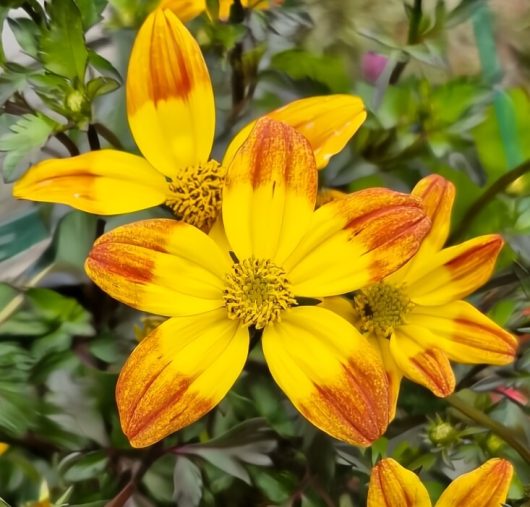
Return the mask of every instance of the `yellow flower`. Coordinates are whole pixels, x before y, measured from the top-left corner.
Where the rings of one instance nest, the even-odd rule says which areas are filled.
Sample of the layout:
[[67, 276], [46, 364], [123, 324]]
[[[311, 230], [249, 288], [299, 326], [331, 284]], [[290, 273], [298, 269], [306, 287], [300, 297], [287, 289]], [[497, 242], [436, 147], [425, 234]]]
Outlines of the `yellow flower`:
[[[209, 158], [214, 139], [215, 121], [214, 97], [208, 71], [199, 47], [189, 32], [171, 11], [158, 9], [151, 13], [139, 31], [130, 58], [126, 91], [129, 124], [136, 143], [145, 158], [124, 152], [108, 149], [86, 153], [72, 158], [46, 160], [35, 165], [14, 186], [14, 196], [37, 201], [63, 203], [87, 212], [108, 215], [132, 212], [162, 204], [171, 208], [177, 217], [206, 230], [211, 226], [220, 211], [222, 182], [229, 162], [250, 131], [250, 125], [231, 142], [222, 165]], [[357, 97], [345, 95], [332, 95], [298, 100], [269, 114], [271, 118], [290, 124], [307, 137], [314, 150], [318, 166], [324, 168], [331, 156], [340, 151], [366, 118], [363, 102]]]
[[[436, 503], [434, 507], [500, 507], [506, 500], [513, 473], [513, 467], [507, 460], [495, 458], [489, 460], [478, 468], [457, 478], [448, 486]], [[431, 507], [432, 504], [427, 491], [415, 473], [404, 468], [390, 457], [382, 460], [373, 468], [369, 486], [367, 507]]]
[[0, 456], [6, 452], [8, 450], [9, 446], [9, 445], [3, 442], [0, 442]]
[[[168, 9], [178, 16], [181, 21], [187, 22], [206, 10], [206, 0], [161, 0], [158, 7]], [[265, 10], [282, 4], [284, 0], [241, 0], [241, 4], [243, 8]], [[228, 19], [230, 15], [230, 10], [235, 0], [219, 0], [219, 9], [218, 18], [224, 21]]]
[[443, 397], [453, 393], [456, 381], [449, 360], [470, 364], [482, 363], [500, 365], [513, 361], [517, 347], [517, 340], [470, 304], [462, 300], [486, 282], [490, 277], [503, 242], [499, 235], [481, 236], [452, 247], [443, 248], [449, 232], [451, 211], [455, 192], [453, 184], [436, 174], [422, 179], [411, 193], [423, 200], [427, 215], [432, 219], [432, 228], [419, 250], [410, 262], [382, 281], [364, 288], [355, 294], [353, 311], [344, 309], [344, 301], [330, 300], [323, 305], [333, 309], [358, 327], [379, 349], [390, 377], [394, 414], [401, 380], [403, 376], [428, 388], [437, 396]]
[[223, 191], [222, 215], [226, 236], [218, 241], [183, 221], [155, 219], [122, 226], [98, 238], [85, 264], [90, 278], [112, 297], [139, 310], [170, 317], [137, 346], [121, 371], [116, 392], [122, 427], [133, 446], [144, 447], [199, 419], [221, 401], [241, 373], [249, 350], [250, 336], [262, 336], [263, 352], [273, 377], [298, 410], [317, 427], [339, 439], [353, 444], [368, 445], [383, 433], [388, 423], [388, 382], [377, 353], [351, 324], [332, 312], [316, 306], [301, 306], [301, 298], [320, 298], [361, 288], [391, 273], [413, 255], [430, 226], [418, 198], [384, 189], [372, 189], [359, 192], [314, 210], [317, 191], [317, 174], [314, 156], [307, 139], [286, 124], [266, 118], [260, 119], [230, 164]]

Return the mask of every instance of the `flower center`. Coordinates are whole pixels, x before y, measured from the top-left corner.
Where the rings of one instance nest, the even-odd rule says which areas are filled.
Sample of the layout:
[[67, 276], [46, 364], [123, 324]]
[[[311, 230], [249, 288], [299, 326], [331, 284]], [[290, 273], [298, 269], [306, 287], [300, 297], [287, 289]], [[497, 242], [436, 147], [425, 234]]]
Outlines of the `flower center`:
[[361, 331], [365, 333], [369, 332], [374, 334], [380, 338], [389, 338], [395, 327], [404, 323], [404, 317], [414, 306], [414, 304], [402, 289], [383, 282], [380, 282], [369, 286], [361, 290], [355, 295], [354, 304], [360, 316], [360, 323]]
[[226, 287], [223, 293], [229, 319], [240, 319], [244, 325], [249, 326], [253, 325], [257, 329], [262, 329], [267, 325], [279, 320], [283, 311], [296, 304], [296, 300], [286, 277], [285, 271], [267, 259], [248, 258], [232, 264], [232, 269], [226, 276]]
[[169, 207], [177, 218], [208, 232], [220, 212], [223, 182], [226, 171], [217, 161], [211, 160], [201, 166], [190, 166], [180, 170], [178, 176], [169, 183], [170, 197], [165, 201], [165, 205]]

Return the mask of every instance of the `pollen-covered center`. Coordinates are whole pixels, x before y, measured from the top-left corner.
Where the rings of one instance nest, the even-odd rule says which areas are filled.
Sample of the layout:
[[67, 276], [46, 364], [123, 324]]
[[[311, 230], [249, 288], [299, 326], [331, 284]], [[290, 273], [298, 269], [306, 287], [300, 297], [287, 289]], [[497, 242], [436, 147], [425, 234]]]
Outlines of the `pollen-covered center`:
[[179, 170], [178, 176], [168, 183], [170, 194], [165, 203], [173, 212], [176, 217], [205, 231], [209, 231], [220, 211], [224, 178], [226, 171], [217, 161], [212, 160], [199, 166], [190, 166]]
[[359, 314], [361, 331], [375, 334], [378, 338], [390, 338], [394, 328], [404, 323], [404, 317], [414, 306], [414, 304], [402, 289], [386, 283], [381, 282], [369, 286], [361, 290], [355, 295], [354, 302], [356, 309]]
[[279, 320], [283, 311], [296, 304], [296, 300], [292, 291], [284, 270], [267, 259], [248, 258], [233, 264], [232, 269], [226, 276], [226, 287], [224, 291], [224, 299], [229, 318], [241, 320], [247, 326], [253, 325], [257, 329], [262, 329], [267, 325]]

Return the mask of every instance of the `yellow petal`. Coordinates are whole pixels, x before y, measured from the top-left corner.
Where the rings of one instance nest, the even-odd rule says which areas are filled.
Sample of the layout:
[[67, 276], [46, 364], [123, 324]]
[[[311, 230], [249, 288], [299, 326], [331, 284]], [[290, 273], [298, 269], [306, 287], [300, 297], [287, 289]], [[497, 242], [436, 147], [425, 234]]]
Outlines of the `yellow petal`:
[[485, 464], [474, 470], [455, 479], [444, 492], [436, 504], [436, 507], [500, 507], [506, 500], [513, 473], [513, 467], [507, 460], [497, 458], [488, 460]]
[[494, 269], [497, 257], [503, 245], [503, 239], [498, 235], [485, 235], [467, 241], [461, 244], [444, 249], [435, 254], [421, 257], [421, 267], [418, 262], [413, 270], [407, 274], [407, 291], [413, 302], [422, 305], [439, 305], [464, 298], [485, 283], [490, 277]]
[[390, 348], [390, 340], [368, 335], [367, 337], [369, 341], [379, 353], [383, 363], [384, 368], [386, 372], [389, 386], [389, 421], [391, 421], [395, 418], [400, 389], [401, 381], [403, 377], [403, 373], [396, 363], [392, 355]]
[[132, 212], [162, 204], [166, 198], [167, 185], [163, 176], [159, 173], [143, 158], [123, 152], [112, 150], [101, 150], [89, 152], [72, 158], [45, 160], [35, 165], [15, 184], [13, 192], [14, 197], [36, 201], [66, 204], [83, 211], [104, 215], [108, 215]]
[[390, 340], [390, 351], [396, 364], [407, 378], [426, 387], [437, 396], [444, 397], [452, 393], [455, 387], [455, 377], [447, 356], [437, 348], [425, 346], [423, 342], [431, 342], [435, 337], [425, 338], [429, 330], [411, 325], [404, 325], [396, 328]]
[[367, 507], [431, 507], [431, 502], [427, 491], [416, 474], [404, 468], [397, 462], [391, 458], [387, 458], [380, 461], [372, 470], [369, 486], [368, 494]]
[[3, 442], [0, 442], [0, 456], [6, 452], [9, 448], [9, 445]]
[[422, 248], [428, 247], [431, 252], [439, 251], [444, 245], [450, 231], [451, 219], [451, 213], [455, 196], [455, 187], [451, 182], [439, 175], [434, 174], [421, 179], [411, 193], [422, 199], [427, 216], [431, 219], [432, 227], [430, 232], [424, 241]]
[[170, 10], [184, 23], [194, 18], [206, 10], [206, 4], [205, 0], [161, 0], [158, 7], [162, 9], [166, 9]]
[[208, 161], [212, 145], [215, 126], [215, 114], [213, 93], [207, 68], [198, 45], [189, 32], [174, 14], [168, 10], [155, 9], [148, 17], [138, 32], [129, 63], [127, 82], [127, 107], [130, 127], [136, 142], [145, 157], [154, 167], [167, 176], [174, 177], [180, 167], [197, 166]]
[[227, 317], [226, 310], [222, 308], [211, 312], [193, 316], [171, 318], [156, 329], [136, 347], [121, 371], [116, 390], [116, 395], [122, 428], [134, 447], [145, 447], [194, 422], [218, 404], [226, 394], [240, 374], [247, 356], [249, 343], [248, 330]]
[[417, 306], [407, 317], [407, 322], [426, 329], [431, 333], [425, 333], [425, 344], [429, 346], [435, 346], [446, 353], [450, 359], [461, 363], [480, 364], [507, 364], [513, 361], [517, 350], [518, 342], [514, 336], [504, 330], [470, 304], [464, 301], [458, 301], [439, 306]]
[[85, 264], [86, 273], [100, 288], [116, 299], [130, 306], [151, 313], [168, 316], [190, 315], [207, 311], [223, 306], [224, 275], [229, 268], [228, 261], [212, 239], [198, 229], [183, 222], [167, 219], [154, 219], [137, 222], [117, 228], [99, 238], [90, 252]]
[[[305, 136], [313, 149], [318, 169], [326, 167], [331, 157], [341, 151], [362, 124], [366, 118], [366, 111], [362, 100], [355, 96], [336, 94], [338, 95], [319, 96], [302, 99], [292, 102], [267, 114], [269, 118], [286, 123]], [[247, 125], [234, 137], [226, 151], [223, 164], [228, 165], [255, 125], [255, 120]]]
[[220, 20], [225, 21], [229, 19], [231, 7], [232, 5], [234, 0], [219, 0], [219, 11], [218, 15]]
[[304, 233], [311, 219], [316, 199], [317, 183], [317, 174], [311, 148], [303, 136], [285, 124], [264, 118], [257, 122], [250, 135], [239, 151], [228, 169], [223, 194], [222, 214], [226, 233], [230, 244], [239, 259], [251, 257], [266, 258], [280, 262], [291, 252]]
[[284, 265], [295, 293], [300, 296], [321, 297], [346, 293], [381, 279], [406, 262], [416, 251], [431, 225], [424, 214], [418, 198], [384, 189], [369, 189], [351, 194], [345, 198], [327, 203], [316, 211], [308, 231]]
[[287, 311], [281, 321], [264, 329], [262, 341], [264, 354], [274, 379], [296, 407], [311, 423], [334, 437], [354, 445], [367, 446], [382, 435], [388, 425], [388, 386], [380, 358], [366, 340], [347, 321], [325, 308], [302, 306]]

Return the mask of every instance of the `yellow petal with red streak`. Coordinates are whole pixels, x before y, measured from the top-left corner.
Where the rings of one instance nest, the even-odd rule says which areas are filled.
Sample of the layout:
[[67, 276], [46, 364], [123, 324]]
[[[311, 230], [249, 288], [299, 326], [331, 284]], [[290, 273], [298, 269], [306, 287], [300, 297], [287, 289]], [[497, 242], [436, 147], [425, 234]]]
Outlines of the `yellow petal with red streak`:
[[483, 285], [490, 277], [494, 269], [497, 257], [503, 245], [503, 239], [498, 235], [485, 235], [467, 241], [461, 244], [444, 249], [435, 254], [421, 256], [421, 266], [418, 258], [413, 271], [407, 272], [407, 291], [413, 302], [422, 305], [439, 305], [464, 298]]
[[443, 493], [436, 504], [436, 507], [500, 507], [506, 500], [513, 473], [513, 467], [509, 462], [503, 459], [496, 458], [488, 460], [485, 464], [474, 470], [455, 479]]
[[257, 122], [246, 142], [241, 147], [228, 169], [223, 192], [222, 214], [226, 233], [230, 244], [239, 259], [254, 257], [275, 260], [284, 258], [292, 251], [306, 230], [311, 219], [316, 199], [317, 183], [317, 174], [312, 150], [304, 137], [285, 124], [264, 118]]
[[121, 371], [116, 390], [116, 395], [122, 428], [134, 447], [145, 447], [194, 422], [216, 406], [226, 394], [239, 376], [247, 357], [249, 344], [248, 329], [227, 318], [226, 309], [221, 309], [194, 316], [171, 318], [156, 329], [137, 346]]
[[208, 161], [213, 141], [215, 126], [215, 113], [213, 93], [208, 71], [198, 44], [179, 19], [168, 9], [156, 9], [147, 18], [138, 33], [130, 57], [127, 80], [127, 107], [130, 127], [136, 143], [146, 158], [154, 167], [167, 176], [174, 177], [180, 167], [195, 166]]
[[400, 464], [391, 458], [387, 458], [380, 461], [372, 470], [369, 486], [367, 503], [367, 507], [431, 507], [431, 502], [427, 491], [425, 487], [421, 482], [417, 475], [401, 466]]
[[429, 331], [421, 327], [410, 325], [403, 325], [396, 328], [390, 340], [390, 351], [396, 364], [406, 377], [415, 382], [422, 385], [433, 392], [436, 396], [443, 397], [447, 396], [453, 392], [455, 387], [455, 378], [449, 361], [445, 353], [434, 347], [430, 347], [425, 343], [431, 343], [434, 337], [426, 337]]
[[184, 23], [194, 18], [206, 10], [206, 0], [161, 0], [158, 7], [162, 9], [166, 9], [170, 10]]
[[430, 229], [430, 222], [423, 212], [420, 199], [384, 189], [369, 189], [351, 194], [342, 199], [327, 203], [315, 212], [307, 233], [284, 264], [294, 291], [298, 296], [320, 297], [343, 294], [382, 279], [406, 262], [418, 249], [422, 240]]
[[439, 306], [416, 306], [407, 317], [407, 322], [431, 331], [425, 334], [425, 343], [430, 346], [435, 346], [446, 353], [451, 360], [471, 364], [494, 364], [501, 365], [510, 363], [514, 360], [518, 344], [517, 339], [471, 305], [464, 301], [458, 301]]
[[422, 249], [427, 246], [431, 252], [437, 251], [443, 248], [449, 234], [451, 222], [451, 214], [455, 196], [455, 185], [438, 174], [434, 174], [421, 179], [411, 193], [422, 199], [425, 211], [427, 215], [431, 220], [432, 226], [431, 230], [424, 242]]
[[36, 201], [66, 204], [80, 210], [95, 214], [108, 215], [133, 212], [161, 204], [165, 201], [168, 187], [163, 175], [159, 173], [143, 158], [123, 152], [112, 150], [102, 150], [90, 152], [72, 158], [45, 160], [31, 167], [15, 185], [13, 191], [15, 197]]
[[[338, 95], [318, 96], [297, 100], [267, 114], [269, 118], [286, 123], [305, 136], [313, 149], [318, 169], [326, 167], [331, 157], [340, 152], [366, 119], [366, 110], [363, 102], [359, 97], [348, 95]], [[234, 137], [226, 151], [223, 164], [228, 165], [255, 125], [255, 120], [247, 125]]]
[[85, 268], [88, 275], [100, 288], [119, 301], [143, 311], [168, 316], [194, 315], [223, 306], [224, 277], [229, 268], [229, 263], [215, 242], [200, 230], [183, 222], [167, 219], [155, 219], [137, 222], [117, 228], [99, 238], [94, 245], [85, 263]]
[[284, 314], [281, 321], [264, 329], [262, 340], [264, 354], [273, 377], [297, 409], [314, 425], [336, 438], [354, 445], [367, 446], [383, 434], [388, 424], [388, 385], [380, 358], [364, 337], [342, 318], [330, 311], [319, 307], [302, 306], [291, 309]]

